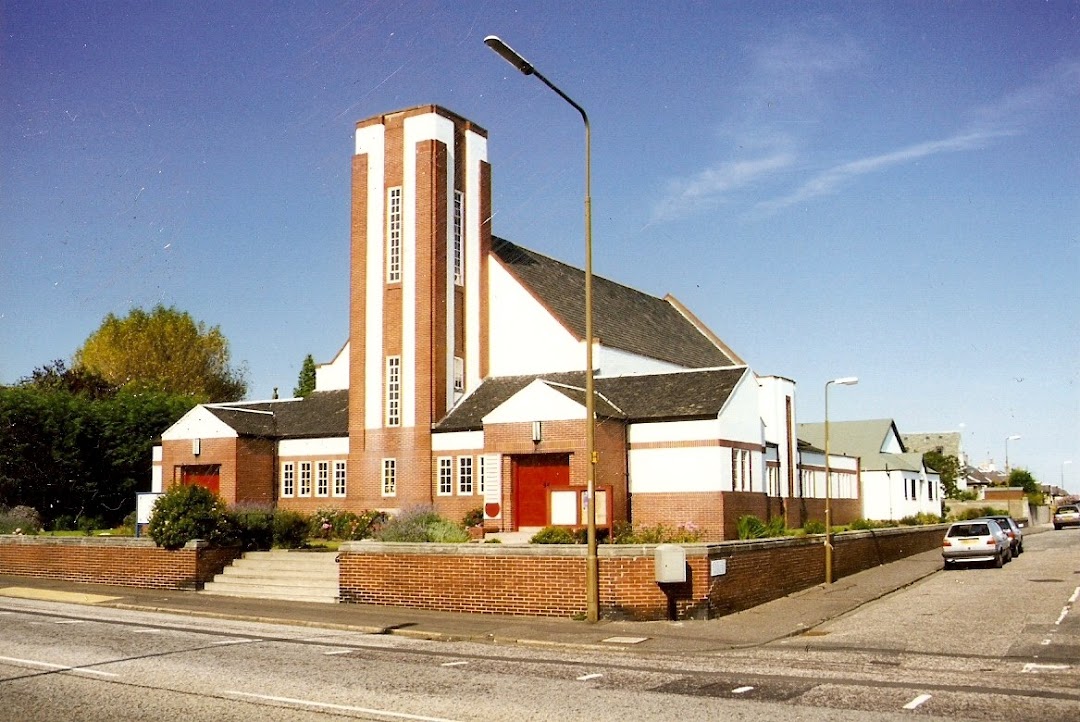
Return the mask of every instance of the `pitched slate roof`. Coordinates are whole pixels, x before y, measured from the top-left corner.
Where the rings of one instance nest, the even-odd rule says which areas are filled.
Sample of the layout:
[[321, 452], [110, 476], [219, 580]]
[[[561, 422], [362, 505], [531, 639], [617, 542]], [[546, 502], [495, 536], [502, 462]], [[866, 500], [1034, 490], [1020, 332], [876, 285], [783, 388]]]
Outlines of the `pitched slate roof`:
[[[922, 457], [918, 452], [906, 453], [886, 453], [881, 451], [884, 442], [891, 430], [895, 431], [895, 423], [890, 419], [830, 422], [830, 453], [861, 457], [860, 467], [865, 471], [897, 470], [918, 471], [923, 470]], [[804, 440], [820, 448], [824, 448], [824, 423], [804, 423], [798, 425], [797, 435], [800, 440]]]
[[[712, 418], [717, 416], [739, 381], [747, 372], [746, 366], [738, 366], [661, 374], [595, 378], [594, 388], [597, 395], [595, 407], [598, 415], [633, 422]], [[584, 405], [584, 372], [564, 372], [551, 374], [488, 378], [434, 427], [437, 432], [480, 430], [483, 426], [482, 419], [493, 410], [537, 379], [550, 383], [551, 387]]]
[[[593, 280], [593, 334], [603, 345], [665, 361], [687, 368], [712, 368], [742, 364], [741, 360], [731, 357], [699, 329], [670, 302], [594, 275]], [[492, 252], [513, 275], [532, 291], [536, 298], [578, 338], [583, 340], [585, 333], [584, 293], [584, 271], [499, 238], [493, 237]]]
[[959, 459], [961, 455], [961, 434], [957, 432], [934, 432], [930, 433], [906, 433], [901, 435], [904, 446], [908, 451], [924, 453], [937, 450], [940, 446], [943, 454], [954, 456]]
[[206, 405], [206, 409], [232, 428], [240, 435], [279, 439], [284, 438], [317, 438], [347, 436], [348, 432], [348, 390], [336, 390], [313, 393], [304, 399], [216, 404]]

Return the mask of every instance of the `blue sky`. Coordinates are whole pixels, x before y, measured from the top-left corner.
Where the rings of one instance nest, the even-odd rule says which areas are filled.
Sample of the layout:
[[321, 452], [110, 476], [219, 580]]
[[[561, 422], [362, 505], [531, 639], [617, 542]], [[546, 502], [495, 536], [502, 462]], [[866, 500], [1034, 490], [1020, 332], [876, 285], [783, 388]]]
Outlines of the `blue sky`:
[[425, 102], [444, 105], [487, 128], [493, 172], [495, 233], [567, 262], [582, 264], [582, 128], [576, 113], [535, 79], [522, 76], [482, 44], [483, 36], [497, 33], [589, 111], [592, 127], [595, 271], [658, 296], [672, 292], [758, 371], [796, 379], [799, 421], [821, 420], [825, 380], [857, 374], [861, 384], [829, 393], [832, 419], [893, 417], [902, 432], [962, 430], [971, 459], [1002, 462], [1008, 435], [1010, 464], [1030, 468], [1042, 482], [1080, 486], [1080, 2], [911, 3], [515, 2], [388, 0], [361, 2], [71, 2], [5, 0], [0, 8], [0, 383], [11, 383], [54, 358], [68, 359], [108, 312], [123, 314], [135, 306], [175, 305], [227, 334], [235, 361], [247, 365], [252, 398], [292, 391], [305, 353], [327, 362], [346, 339], [349, 177], [352, 129], [360, 119]]

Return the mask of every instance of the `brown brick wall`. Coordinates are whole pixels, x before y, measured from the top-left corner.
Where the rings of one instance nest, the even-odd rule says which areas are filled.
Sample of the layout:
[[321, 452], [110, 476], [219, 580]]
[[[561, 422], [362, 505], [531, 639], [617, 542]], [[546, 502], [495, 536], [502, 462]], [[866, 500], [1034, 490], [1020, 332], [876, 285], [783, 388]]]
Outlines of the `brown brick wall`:
[[28, 577], [60, 579], [74, 582], [145, 588], [180, 589], [200, 588], [240, 554], [240, 549], [218, 549], [190, 546], [175, 551], [158, 548], [151, 540], [24, 537], [0, 537], [0, 574]]
[[[342, 601], [478, 613], [571, 617], [586, 613], [584, 582], [585, 546], [499, 550], [490, 546], [367, 545], [344, 545], [341, 554], [340, 577]], [[654, 580], [654, 548], [636, 549], [600, 546], [600, 612], [605, 618], [666, 619], [673, 606], [676, 618], [707, 618], [737, 612], [824, 582], [824, 553], [820, 536], [746, 542], [687, 545], [687, 582], [662, 588]], [[834, 573], [837, 579], [868, 568], [940, 547], [944, 526], [852, 532], [834, 536]], [[710, 561], [726, 559], [726, 575], [710, 577]]]

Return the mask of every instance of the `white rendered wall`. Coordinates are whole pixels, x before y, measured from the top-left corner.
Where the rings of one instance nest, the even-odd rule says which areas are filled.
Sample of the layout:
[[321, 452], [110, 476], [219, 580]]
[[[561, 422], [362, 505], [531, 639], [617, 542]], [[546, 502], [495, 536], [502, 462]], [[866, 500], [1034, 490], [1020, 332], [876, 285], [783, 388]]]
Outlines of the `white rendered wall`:
[[701, 446], [697, 447], [650, 449], [630, 449], [629, 462], [630, 493], [713, 492], [731, 490], [730, 476], [731, 456], [729, 448]]
[[[486, 219], [481, 217], [481, 197], [483, 189], [481, 182], [481, 165], [488, 160], [487, 139], [473, 131], [467, 130], [465, 134], [465, 219], [464, 255], [465, 267], [465, 389], [467, 394], [481, 383], [480, 364], [481, 291], [480, 282], [482, 265], [486, 260], [480, 253], [482, 229]], [[453, 378], [452, 368], [448, 378]]]
[[628, 429], [628, 440], [631, 446], [636, 444], [660, 442], [697, 441], [708, 441], [720, 438], [720, 425], [717, 419], [647, 423], [635, 423], [630, 425]]
[[196, 406], [188, 412], [162, 434], [162, 441], [168, 441], [183, 440], [199, 438], [234, 438], [238, 436], [237, 432], [203, 406]]
[[344, 390], [349, 388], [349, 369], [350, 343], [346, 342], [344, 346], [330, 363], [318, 365], [316, 369], [316, 391]]
[[663, 373], [681, 370], [685, 368], [675, 364], [609, 347], [598, 346], [594, 355], [594, 365], [599, 375], [608, 376], [642, 375]]
[[383, 376], [384, 372], [383, 341], [383, 296], [385, 284], [385, 222], [384, 213], [386, 189], [384, 176], [385, 158], [385, 126], [378, 124], [361, 128], [356, 131], [356, 155], [366, 154], [368, 166], [367, 179], [366, 257], [365, 330], [365, 356], [364, 360], [365, 394], [364, 424], [366, 428], [380, 428], [383, 423]]
[[330, 438], [298, 439], [286, 439], [279, 442], [278, 449], [278, 455], [283, 458], [300, 457], [330, 456], [347, 455], [349, 451], [349, 437], [332, 437]]
[[162, 481], [163, 477], [162, 471], [163, 451], [161, 445], [155, 445], [152, 450], [151, 489], [151, 493], [161, 493], [163, 489]]
[[[719, 415], [719, 430], [720, 438], [763, 446], [760, 411], [758, 400], [758, 387], [752, 373], [747, 369], [736, 385]], [[760, 469], [754, 469], [756, 474]]]
[[523, 375], [584, 369], [584, 347], [492, 256], [488, 264], [491, 299], [489, 305], [489, 319], [490, 376]]
[[484, 449], [484, 435], [482, 431], [468, 431], [464, 432], [455, 432], [433, 433], [432, 438], [432, 451], [480, 450]]
[[898, 454], [903, 453], [902, 445], [900, 440], [890, 427], [883, 442], [881, 450], [882, 453], [891, 453]]
[[494, 409], [482, 419], [484, 424], [495, 424], [539, 421], [577, 420], [585, 418], [585, 407], [542, 381], [536, 380]]

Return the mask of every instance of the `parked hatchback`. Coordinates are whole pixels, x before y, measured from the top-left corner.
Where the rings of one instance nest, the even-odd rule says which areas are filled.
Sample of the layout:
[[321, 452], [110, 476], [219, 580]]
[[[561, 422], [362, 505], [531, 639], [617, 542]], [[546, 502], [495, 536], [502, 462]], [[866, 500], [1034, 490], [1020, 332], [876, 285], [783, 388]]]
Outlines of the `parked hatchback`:
[[1006, 515], [988, 515], [979, 519], [989, 519], [997, 522], [1005, 534], [1009, 537], [1012, 557], [1016, 557], [1023, 552], [1023, 533], [1020, 524], [1011, 517]]
[[1053, 516], [1053, 523], [1055, 530], [1059, 530], [1066, 526], [1080, 526], [1080, 508], [1076, 505], [1063, 505], [1056, 509]]
[[949, 569], [960, 563], [992, 562], [995, 567], [999, 568], [1012, 558], [1010, 541], [997, 522], [991, 519], [980, 519], [953, 523], [947, 531], [943, 541], [942, 552], [945, 568]]

